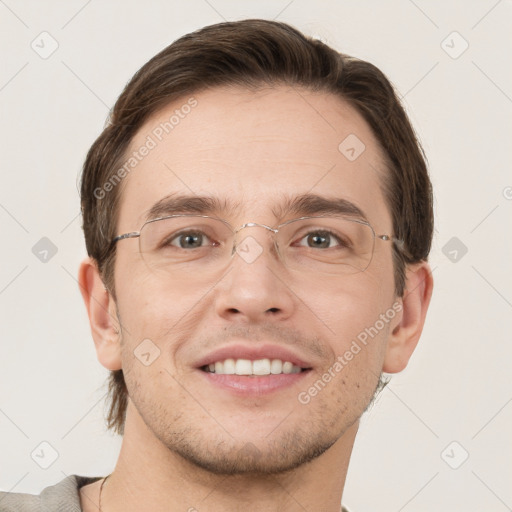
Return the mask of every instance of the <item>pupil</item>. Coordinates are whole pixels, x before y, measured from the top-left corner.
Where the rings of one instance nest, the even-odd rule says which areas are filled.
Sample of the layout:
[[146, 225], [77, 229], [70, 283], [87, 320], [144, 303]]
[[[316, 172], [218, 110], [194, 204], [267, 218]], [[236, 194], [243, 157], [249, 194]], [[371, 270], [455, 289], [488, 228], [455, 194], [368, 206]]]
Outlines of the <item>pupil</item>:
[[202, 239], [202, 235], [198, 234], [191, 234], [187, 235], [182, 235], [181, 240], [181, 244], [180, 242], [181, 247], [201, 247]]
[[321, 247], [321, 248], [325, 247], [329, 248], [329, 243], [328, 236], [316, 234], [314, 235], [309, 235], [309, 242], [311, 242], [314, 247]]

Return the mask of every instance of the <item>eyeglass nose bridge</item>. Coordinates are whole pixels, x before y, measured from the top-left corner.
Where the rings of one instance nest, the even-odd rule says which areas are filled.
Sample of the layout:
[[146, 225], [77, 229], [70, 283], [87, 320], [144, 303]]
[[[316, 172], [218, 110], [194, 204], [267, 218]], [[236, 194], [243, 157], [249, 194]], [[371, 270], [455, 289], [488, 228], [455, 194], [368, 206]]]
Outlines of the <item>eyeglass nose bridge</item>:
[[260, 227], [264, 228], [272, 233], [272, 237], [275, 245], [279, 254], [279, 249], [276, 244], [275, 236], [279, 230], [260, 223], [249, 222], [242, 225], [238, 228], [233, 231], [233, 245], [231, 255], [232, 256], [234, 255], [237, 249], [238, 245], [238, 233], [247, 227]]

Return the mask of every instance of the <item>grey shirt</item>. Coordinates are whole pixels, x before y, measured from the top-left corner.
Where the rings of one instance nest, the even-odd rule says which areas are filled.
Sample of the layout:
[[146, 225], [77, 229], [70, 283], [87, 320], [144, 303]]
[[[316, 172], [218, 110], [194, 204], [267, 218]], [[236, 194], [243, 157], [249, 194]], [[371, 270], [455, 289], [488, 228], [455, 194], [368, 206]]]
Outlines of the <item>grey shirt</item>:
[[[79, 489], [104, 477], [87, 477], [76, 475], [70, 475], [55, 485], [46, 487], [39, 495], [20, 493], [4, 492], [0, 491], [0, 512], [81, 512]], [[342, 512], [348, 512], [344, 507]]]
[[0, 492], [0, 512], [81, 512], [79, 489], [83, 486], [87, 485], [96, 481], [104, 477], [87, 477], [76, 475], [70, 475], [55, 485], [46, 487], [39, 495], [35, 495], [22, 493], [4, 492]]

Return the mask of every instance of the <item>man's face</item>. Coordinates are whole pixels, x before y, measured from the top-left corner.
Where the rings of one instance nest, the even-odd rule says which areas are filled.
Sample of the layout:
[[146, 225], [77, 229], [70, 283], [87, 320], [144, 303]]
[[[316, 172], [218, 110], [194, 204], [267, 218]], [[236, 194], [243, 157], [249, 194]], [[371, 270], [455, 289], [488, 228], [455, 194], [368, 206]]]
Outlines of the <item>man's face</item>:
[[[262, 252], [254, 261], [236, 253], [224, 271], [214, 277], [149, 267], [139, 254], [139, 238], [118, 241], [115, 269], [116, 304], [122, 331], [122, 367], [132, 404], [148, 428], [148, 433], [170, 450], [205, 468], [218, 473], [269, 472], [291, 469], [323, 453], [357, 422], [373, 395], [382, 370], [387, 336], [400, 319], [398, 313], [364, 343], [352, 343], [391, 309], [395, 299], [391, 243], [376, 239], [373, 259], [365, 272], [330, 276], [292, 271], [281, 262], [264, 227], [249, 227], [237, 234], [240, 242], [252, 236], [252, 247], [262, 247]], [[147, 143], [149, 135], [157, 143], [124, 180], [117, 233], [139, 231], [151, 207], [171, 194], [214, 197], [238, 207], [215, 213], [235, 227], [251, 222], [274, 226], [301, 215], [274, 216], [273, 211], [286, 200], [305, 194], [349, 200], [362, 210], [377, 234], [392, 234], [392, 223], [379, 182], [387, 177], [376, 141], [362, 117], [340, 99], [327, 94], [279, 87], [258, 92], [221, 88], [194, 95], [198, 104], [158, 141], [154, 130], [187, 101], [173, 103], [153, 116], [134, 138], [129, 154]], [[257, 360], [269, 358], [301, 363], [301, 373], [255, 377], [208, 374], [202, 364], [231, 358]], [[352, 134], [365, 144], [364, 152], [354, 161], [352, 151], [339, 151], [339, 144]], [[342, 357], [352, 348], [353, 358]]]

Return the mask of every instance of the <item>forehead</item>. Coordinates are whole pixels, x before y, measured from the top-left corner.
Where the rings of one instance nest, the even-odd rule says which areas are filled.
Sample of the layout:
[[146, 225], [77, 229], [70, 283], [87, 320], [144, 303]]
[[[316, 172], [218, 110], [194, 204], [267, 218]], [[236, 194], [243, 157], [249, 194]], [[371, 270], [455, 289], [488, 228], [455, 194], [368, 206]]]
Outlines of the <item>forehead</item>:
[[154, 213], [156, 204], [174, 196], [213, 197], [220, 210], [213, 213], [228, 216], [233, 223], [250, 221], [275, 223], [297, 196], [316, 196], [351, 203], [362, 212], [374, 226], [390, 227], [390, 220], [380, 185], [387, 175], [376, 139], [364, 119], [347, 103], [334, 95], [285, 86], [279, 86], [255, 91], [231, 87], [216, 88], [185, 97], [168, 105], [152, 116], [136, 134], [127, 153], [125, 163], [126, 176], [123, 180], [118, 226], [119, 232], [137, 229]]

